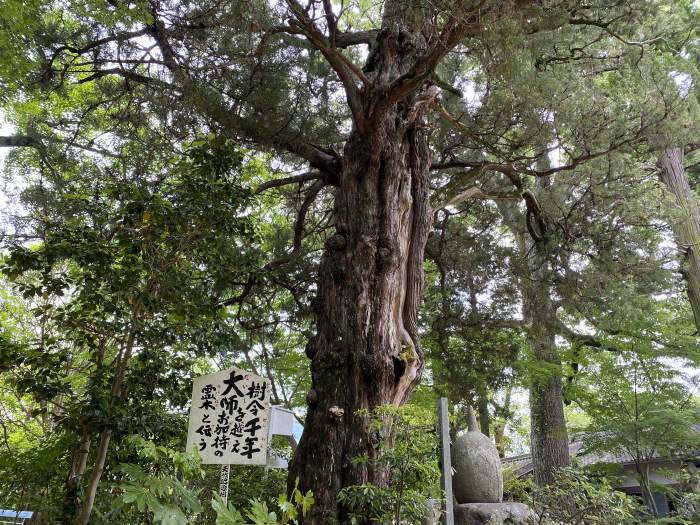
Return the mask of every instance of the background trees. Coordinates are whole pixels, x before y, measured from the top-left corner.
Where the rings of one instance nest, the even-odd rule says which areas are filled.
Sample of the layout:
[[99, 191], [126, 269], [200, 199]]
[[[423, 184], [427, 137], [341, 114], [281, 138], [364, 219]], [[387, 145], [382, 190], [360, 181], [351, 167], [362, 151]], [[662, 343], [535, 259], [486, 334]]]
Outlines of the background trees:
[[677, 372], [665, 366], [658, 360], [643, 354], [623, 353], [615, 356], [600, 356], [590, 368], [591, 373], [582, 392], [578, 396], [578, 402], [590, 417], [590, 424], [587, 430], [587, 446], [594, 451], [604, 451], [626, 455], [633, 463], [639, 478], [645, 503], [653, 513], [657, 513], [650, 477], [651, 462], [658, 458], [683, 457], [694, 450], [700, 442], [697, 430], [696, 386], [692, 379], [689, 384]]

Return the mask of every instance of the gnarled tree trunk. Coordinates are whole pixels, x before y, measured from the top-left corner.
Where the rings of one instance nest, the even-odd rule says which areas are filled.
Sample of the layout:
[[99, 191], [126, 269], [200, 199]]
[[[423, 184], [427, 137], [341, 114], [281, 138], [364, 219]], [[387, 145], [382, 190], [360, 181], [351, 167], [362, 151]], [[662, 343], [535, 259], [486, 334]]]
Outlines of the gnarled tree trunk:
[[317, 305], [317, 335], [309, 342], [307, 353], [311, 360], [313, 385], [307, 397], [309, 406], [305, 429], [291, 468], [290, 483], [298, 476], [303, 482], [303, 489], [312, 489], [316, 502], [307, 523], [327, 523], [340, 516], [336, 498], [341, 487], [370, 481], [379, 485], [385, 483], [387, 473], [350, 465], [353, 457], [374, 452], [374, 442], [356, 411], [386, 404], [401, 405], [420, 379], [424, 362], [417, 331], [417, 313], [423, 282], [423, 253], [431, 222], [428, 198], [427, 175], [430, 157], [422, 133], [414, 128], [404, 131], [396, 126], [400, 112], [399, 108], [388, 115], [375, 135], [363, 138], [356, 131], [347, 143], [336, 205], [336, 233], [326, 244], [321, 264]]
[[316, 502], [304, 523], [323, 524], [345, 519], [336, 499], [341, 487], [369, 482], [385, 487], [390, 474], [383, 469], [351, 464], [353, 457], [376, 454], [376, 436], [371, 435], [357, 411], [385, 404], [402, 405], [421, 377], [423, 361], [417, 327], [418, 308], [423, 285], [423, 255], [432, 220], [429, 202], [428, 172], [431, 160], [422, 117], [440, 91], [429, 81], [439, 61], [465, 37], [478, 35], [485, 25], [531, 4], [532, 0], [486, 3], [453, 2], [445, 6], [412, 0], [387, 0], [384, 4], [381, 29], [376, 36], [362, 72], [348, 66], [345, 59], [334, 51], [336, 32], [331, 2], [323, 2], [330, 37], [326, 40], [297, 1], [286, 0], [301, 27], [337, 72], [344, 86], [354, 126], [344, 148], [335, 201], [336, 234], [327, 241], [319, 270], [318, 295], [315, 306], [317, 333], [306, 347], [311, 361], [312, 380], [305, 429], [289, 470], [290, 487], [298, 476], [302, 490], [312, 489]]
[[695, 322], [696, 327], [700, 332], [700, 210], [696, 197], [689, 184], [684, 168], [684, 153], [682, 148], [667, 148], [661, 155], [658, 161], [661, 179], [669, 192], [673, 194], [682, 214], [679, 220], [673, 222], [672, 226], [677, 244], [684, 254], [681, 270], [683, 276], [687, 284], [687, 291]]
[[[374, 454], [377, 437], [369, 433], [358, 411], [386, 404], [401, 405], [419, 381], [424, 366], [417, 328], [417, 317], [423, 282], [423, 256], [432, 218], [429, 205], [428, 178], [430, 155], [416, 110], [415, 97], [408, 97], [378, 114], [368, 111], [369, 126], [362, 132], [355, 129], [346, 143], [335, 205], [336, 233], [326, 243], [320, 267], [318, 296], [316, 300], [317, 334], [307, 345], [307, 355], [311, 358], [312, 387], [307, 397], [309, 407], [304, 432], [290, 468], [290, 485], [299, 476], [303, 490], [312, 489], [316, 502], [304, 523], [324, 524], [343, 518], [336, 495], [345, 486], [370, 482], [381, 486], [387, 483], [389, 472], [351, 464], [353, 457]], [[395, 78], [413, 65], [413, 58], [408, 46], [398, 43], [407, 35], [390, 27], [383, 31], [373, 71]], [[371, 97], [366, 103], [367, 108], [375, 107]]]

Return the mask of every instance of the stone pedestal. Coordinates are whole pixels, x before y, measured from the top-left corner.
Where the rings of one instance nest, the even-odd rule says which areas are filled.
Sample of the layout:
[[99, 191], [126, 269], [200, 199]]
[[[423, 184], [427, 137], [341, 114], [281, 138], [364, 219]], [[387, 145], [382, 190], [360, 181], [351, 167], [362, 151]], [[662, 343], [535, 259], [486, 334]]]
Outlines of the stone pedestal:
[[459, 504], [455, 506], [455, 525], [529, 525], [533, 516], [531, 509], [525, 504], [513, 502], [505, 502], [501, 503], [471, 503]]

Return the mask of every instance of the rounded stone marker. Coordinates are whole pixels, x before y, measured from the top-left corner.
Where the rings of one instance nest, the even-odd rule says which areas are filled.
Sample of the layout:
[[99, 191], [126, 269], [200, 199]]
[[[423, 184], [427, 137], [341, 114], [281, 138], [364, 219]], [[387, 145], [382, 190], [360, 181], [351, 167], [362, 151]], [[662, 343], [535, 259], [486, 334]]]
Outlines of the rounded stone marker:
[[452, 448], [452, 464], [454, 469], [453, 480], [453, 492], [458, 503], [501, 503], [503, 495], [503, 483], [501, 462], [495, 445], [483, 434], [479, 430], [473, 410], [469, 406], [468, 419], [468, 431], [457, 438]]

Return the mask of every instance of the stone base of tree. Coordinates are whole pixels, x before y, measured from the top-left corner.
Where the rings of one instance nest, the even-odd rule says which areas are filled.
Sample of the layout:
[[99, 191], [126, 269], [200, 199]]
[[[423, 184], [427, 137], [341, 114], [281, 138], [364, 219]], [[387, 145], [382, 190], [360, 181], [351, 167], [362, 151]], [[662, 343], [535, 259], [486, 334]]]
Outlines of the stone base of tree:
[[455, 525], [525, 525], [532, 523], [533, 511], [526, 505], [521, 503], [511, 502], [503, 502], [501, 503], [473, 503], [459, 504], [455, 506]]

